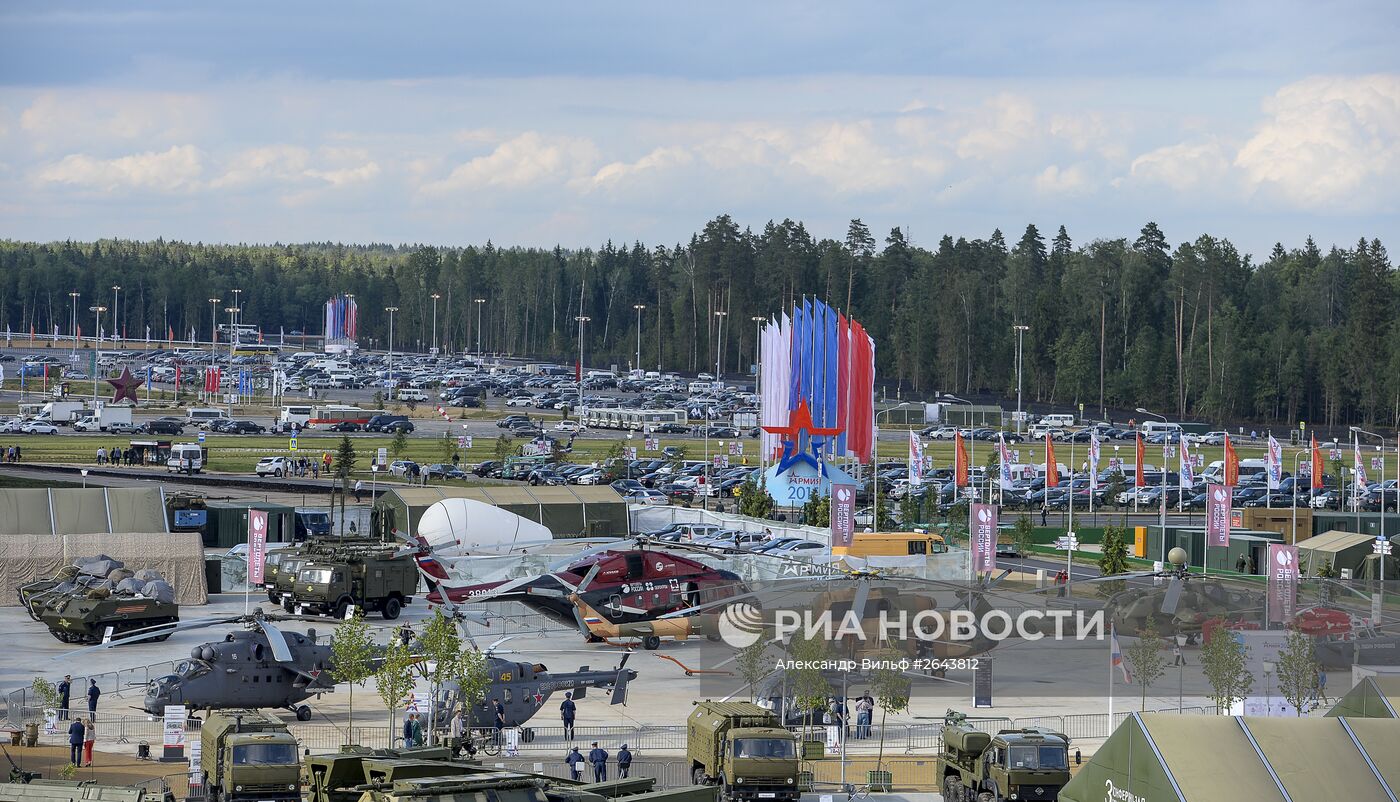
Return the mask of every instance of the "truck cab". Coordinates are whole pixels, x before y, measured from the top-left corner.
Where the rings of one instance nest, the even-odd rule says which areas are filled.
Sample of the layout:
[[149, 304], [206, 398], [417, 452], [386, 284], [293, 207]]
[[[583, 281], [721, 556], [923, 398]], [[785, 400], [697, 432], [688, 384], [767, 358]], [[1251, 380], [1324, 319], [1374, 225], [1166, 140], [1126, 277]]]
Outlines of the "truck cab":
[[420, 578], [414, 562], [407, 556], [395, 558], [391, 552], [359, 553], [348, 550], [313, 558], [298, 566], [296, 579], [290, 593], [282, 598], [284, 606], [314, 614], [330, 614], [343, 619], [350, 606], [357, 606], [367, 611], [379, 611], [386, 620], [397, 619], [404, 605], [411, 603]]
[[979, 801], [1008, 799], [1042, 802], [1058, 798], [1059, 791], [1071, 778], [1068, 759], [1069, 738], [1062, 734], [1039, 728], [1000, 730], [994, 735], [975, 729], [964, 716], [951, 712], [945, 720], [943, 751], [939, 754], [937, 769], [944, 798], [953, 800], [974, 799]]
[[278, 718], [259, 710], [229, 709], [211, 712], [201, 729], [201, 772], [207, 797], [212, 802], [236, 802], [240, 800], [268, 800], [272, 802], [289, 802], [300, 799], [300, 759], [297, 741]]
[[782, 726], [774, 712], [748, 702], [706, 702], [697, 704], [688, 721], [687, 755], [691, 766], [692, 780], [695, 785], [718, 785], [722, 796], [731, 800], [786, 800], [794, 802], [801, 796], [797, 784], [800, 767], [797, 737]]

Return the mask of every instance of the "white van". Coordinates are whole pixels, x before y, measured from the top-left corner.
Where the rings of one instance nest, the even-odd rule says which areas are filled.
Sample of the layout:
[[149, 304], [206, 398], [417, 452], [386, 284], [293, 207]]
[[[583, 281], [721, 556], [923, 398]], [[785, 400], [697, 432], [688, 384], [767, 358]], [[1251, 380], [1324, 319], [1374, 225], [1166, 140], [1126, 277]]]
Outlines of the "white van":
[[[1267, 461], [1263, 459], [1244, 459], [1239, 462], [1238, 474], [1241, 479], [1259, 474], [1267, 473]], [[1224, 461], [1217, 460], [1212, 462], [1200, 472], [1200, 476], [1213, 483], [1221, 483], [1224, 479]]]
[[167, 471], [176, 473], [185, 472], [201, 473], [204, 461], [204, 448], [196, 443], [178, 443], [171, 446], [170, 455], [167, 461]]
[[1155, 420], [1143, 421], [1140, 427], [1140, 431], [1145, 435], [1151, 435], [1157, 433], [1167, 433], [1178, 434], [1182, 431], [1180, 424], [1172, 422], [1167, 422]]
[[204, 428], [211, 422], [215, 420], [228, 419], [228, 415], [225, 409], [207, 408], [191, 408], [187, 410], [187, 419], [188, 423]]
[[1067, 428], [1075, 425], [1075, 416], [1071, 414], [1050, 414], [1040, 418], [1039, 424], [1043, 426]]
[[426, 402], [430, 399], [428, 393], [421, 389], [411, 388], [402, 388], [395, 391], [394, 394], [399, 401]]

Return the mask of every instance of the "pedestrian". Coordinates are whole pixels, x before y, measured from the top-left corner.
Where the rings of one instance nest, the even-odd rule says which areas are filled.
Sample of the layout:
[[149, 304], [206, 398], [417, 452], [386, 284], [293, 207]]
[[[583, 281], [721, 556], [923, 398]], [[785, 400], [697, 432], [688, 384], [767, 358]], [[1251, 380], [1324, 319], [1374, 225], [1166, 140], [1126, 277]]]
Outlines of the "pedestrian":
[[414, 713], [411, 718], [411, 733], [413, 746], [418, 747], [422, 746], [425, 742], [423, 733], [422, 722], [418, 714]]
[[576, 703], [573, 701], [572, 692], [566, 692], [564, 701], [560, 704], [561, 717], [563, 725], [564, 735], [566, 741], [571, 741], [574, 736], [574, 726], [576, 714]]
[[99, 466], [106, 463], [106, 449], [103, 447], [98, 447], [96, 453], [96, 461]]
[[96, 679], [91, 679], [89, 688], [87, 692], [89, 714], [95, 714], [97, 707], [99, 697], [100, 699], [101, 692], [96, 683]]
[[322, 457], [322, 470], [327, 473], [329, 473], [331, 468], [332, 458], [328, 452], [323, 452]]
[[70, 723], [69, 730], [70, 758], [70, 763], [76, 766], [81, 764], [82, 751], [84, 740], [85, 727], [81, 719], [75, 719]]
[[468, 729], [466, 722], [466, 713], [464, 708], [459, 708], [452, 720], [450, 726], [450, 734], [452, 746], [454, 753], [460, 754], [464, 746], [464, 737]]
[[404, 719], [402, 737], [405, 748], [411, 748], [413, 735], [413, 723], [416, 716], [411, 714]]
[[1082, 757], [1080, 749], [1076, 747], [1075, 754], [1075, 765], [1078, 766], [1082, 765]]
[[869, 739], [873, 713], [873, 699], [867, 695], [860, 697], [856, 705], [857, 717], [857, 724], [855, 738], [860, 739]]
[[502, 732], [506, 725], [506, 716], [505, 709], [499, 698], [493, 699], [495, 735], [498, 743], [502, 741]]
[[84, 748], [83, 757], [86, 766], [91, 767], [93, 760], [93, 751], [96, 735], [95, 720], [90, 717], [84, 720]]
[[319, 479], [320, 471], [320, 463], [313, 461], [311, 465], [311, 471], [313, 479]]
[[1247, 559], [1246, 555], [1242, 554], [1237, 559], [1235, 568], [1238, 573], [1245, 573], [1247, 566]]
[[602, 782], [607, 780], [607, 775], [606, 764], [609, 756], [607, 752], [599, 747], [598, 742], [592, 742], [592, 748], [587, 758], [593, 770], [593, 776], [594, 782]]
[[355, 498], [355, 503], [359, 504], [362, 500], [363, 484], [362, 480], [357, 479], [354, 485], [354, 489], [353, 490]]
[[69, 715], [68, 711], [70, 704], [71, 682], [71, 675], [65, 675], [63, 680], [58, 684], [57, 689], [59, 696], [59, 706], [58, 715], [60, 720], [67, 720]]
[[581, 780], [581, 771], [578, 765], [583, 762], [584, 758], [579, 751], [579, 747], [575, 746], [566, 754], [564, 761], [568, 766], [570, 773], [570, 779], [576, 781]]
[[1185, 666], [1186, 664], [1182, 654], [1182, 649], [1179, 640], [1173, 642], [1173, 651], [1174, 659], [1173, 666]]
[[1048, 526], [1048, 504], [1042, 502], [1041, 513], [1041, 520], [1042, 526]]
[[625, 779], [629, 777], [630, 771], [630, 766], [633, 760], [633, 756], [629, 749], [629, 745], [624, 742], [616, 756], [618, 767], [618, 775], [619, 779]]
[[399, 636], [402, 646], [407, 648], [412, 641], [414, 633], [409, 623], [406, 622], [401, 625], [399, 632]]

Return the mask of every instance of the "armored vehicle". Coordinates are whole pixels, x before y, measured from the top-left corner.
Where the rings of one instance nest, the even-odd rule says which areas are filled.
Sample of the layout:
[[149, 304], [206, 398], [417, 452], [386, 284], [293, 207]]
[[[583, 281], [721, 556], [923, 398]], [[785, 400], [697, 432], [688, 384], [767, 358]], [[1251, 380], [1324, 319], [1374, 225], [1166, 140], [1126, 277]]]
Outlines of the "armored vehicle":
[[941, 783], [943, 798], [949, 802], [1000, 802], [1006, 800], [1041, 802], [1057, 799], [1060, 790], [1071, 778], [1068, 760], [1069, 738], [1065, 735], [1038, 728], [1002, 730], [994, 735], [975, 729], [963, 714], [950, 710], [946, 716], [942, 734], [943, 748], [937, 759], [936, 771]]
[[200, 765], [206, 797], [211, 802], [243, 800], [267, 800], [271, 802], [300, 801], [300, 760], [297, 742], [280, 719], [263, 711], [244, 709], [226, 709], [212, 712], [202, 726]]
[[33, 780], [27, 784], [15, 783], [0, 784], [0, 802], [83, 802], [87, 800], [100, 800], [104, 802], [153, 802], [164, 799], [173, 800], [173, 795], [166, 796], [137, 787], [99, 784], [91, 781], [78, 781], [51, 779]]
[[304, 561], [284, 561], [283, 567], [296, 563], [297, 574], [291, 589], [282, 596], [284, 609], [313, 614], [329, 614], [342, 619], [352, 605], [367, 611], [379, 611], [386, 620], [397, 619], [404, 605], [410, 603], [418, 588], [419, 578], [417, 568], [410, 555], [396, 556], [392, 547], [356, 545], [339, 547], [307, 556]]
[[687, 720], [687, 757], [694, 785], [717, 785], [722, 796], [732, 800], [798, 800], [800, 796], [798, 785], [800, 767], [797, 738], [783, 726], [773, 712], [750, 702], [720, 702], [704, 701], [697, 704]]
[[[45, 624], [54, 637], [66, 643], [98, 643], [109, 631], [114, 636], [129, 632], [178, 622], [179, 607], [174, 600], [174, 589], [154, 570], [133, 572], [118, 561], [102, 556], [84, 558], [63, 569], [53, 578], [26, 584], [19, 589], [20, 600], [32, 618]], [[169, 632], [149, 640], [165, 640]]]

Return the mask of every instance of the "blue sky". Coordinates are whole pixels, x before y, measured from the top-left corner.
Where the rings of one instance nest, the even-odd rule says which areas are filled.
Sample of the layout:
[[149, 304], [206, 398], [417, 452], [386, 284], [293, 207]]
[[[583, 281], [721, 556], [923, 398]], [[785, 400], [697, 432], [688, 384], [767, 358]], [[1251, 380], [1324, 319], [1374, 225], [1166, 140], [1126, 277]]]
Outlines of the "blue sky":
[[0, 8], [0, 236], [25, 239], [170, 238], [233, 242], [326, 240], [583, 246], [613, 240], [675, 243], [721, 212], [757, 229], [769, 219], [800, 218], [818, 235], [840, 237], [853, 216], [880, 232], [903, 225], [925, 246], [945, 232], [969, 237], [1065, 224], [1076, 241], [1130, 234], [1155, 219], [1173, 242], [1212, 232], [1262, 256], [1275, 240], [1350, 244], [1363, 235], [1389, 240], [1400, 199], [1400, 4], [1371, 2], [792, 3], [9, 3]]

